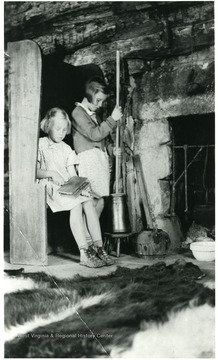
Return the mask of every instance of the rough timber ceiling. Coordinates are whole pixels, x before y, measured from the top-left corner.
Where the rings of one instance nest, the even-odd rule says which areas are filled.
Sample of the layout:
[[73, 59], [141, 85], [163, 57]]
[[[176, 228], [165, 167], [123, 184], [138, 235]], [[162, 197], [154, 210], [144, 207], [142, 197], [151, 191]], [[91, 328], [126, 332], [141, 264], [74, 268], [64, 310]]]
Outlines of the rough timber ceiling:
[[117, 45], [114, 47], [125, 49], [124, 53], [127, 57], [140, 58], [149, 57], [153, 58], [189, 52], [202, 47], [213, 45], [214, 41], [214, 3], [210, 1], [174, 2], [176, 1], [154, 2], [118, 2], [114, 1], [108, 2], [95, 2], [89, 1], [79, 2], [75, 1], [67, 2], [28, 2], [5, 2], [5, 44], [10, 41], [16, 41], [24, 39], [32, 39], [39, 43], [45, 55], [55, 53], [57, 45], [61, 46], [65, 56], [71, 54], [80, 49], [85, 48], [97, 43], [107, 46], [112, 43]]

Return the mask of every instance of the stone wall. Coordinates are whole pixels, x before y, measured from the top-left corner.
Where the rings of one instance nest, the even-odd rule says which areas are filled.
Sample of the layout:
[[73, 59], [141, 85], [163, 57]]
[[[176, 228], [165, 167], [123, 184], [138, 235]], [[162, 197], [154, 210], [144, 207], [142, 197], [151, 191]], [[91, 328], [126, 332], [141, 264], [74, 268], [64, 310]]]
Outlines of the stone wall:
[[213, 2], [161, 2], [157, 1], [153, 2], [95, 2], [60, 1], [56, 2], [5, 2], [5, 42], [7, 47], [7, 41], [17, 41], [27, 38], [36, 41], [39, 45], [44, 55], [51, 55], [60, 52], [67, 62], [77, 65], [93, 62], [103, 67], [107, 74], [113, 75], [114, 69], [115, 50], [120, 50], [125, 58], [140, 59], [142, 67], [147, 66], [147, 62], [154, 59], [162, 59], [174, 55], [186, 54], [197, 49], [214, 44], [214, 9]]

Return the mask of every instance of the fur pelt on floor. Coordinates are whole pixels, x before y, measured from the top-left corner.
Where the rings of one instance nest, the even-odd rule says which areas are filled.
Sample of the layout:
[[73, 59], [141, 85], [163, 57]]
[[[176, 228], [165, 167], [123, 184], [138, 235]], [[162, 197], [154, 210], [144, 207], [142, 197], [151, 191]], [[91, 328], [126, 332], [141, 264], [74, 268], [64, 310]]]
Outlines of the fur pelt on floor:
[[[5, 358], [53, 358], [108, 357], [181, 358], [214, 357], [214, 321], [215, 291], [198, 283], [195, 279], [200, 279], [203, 275], [199, 268], [191, 263], [178, 261], [168, 266], [163, 262], [137, 269], [118, 268], [112, 275], [95, 278], [85, 278], [80, 276], [65, 280], [48, 277], [46, 273], [22, 274], [15, 278], [17, 282], [22, 281], [21, 287], [25, 286], [24, 290], [16, 290], [5, 295]], [[14, 278], [7, 275], [7, 282]], [[26, 280], [29, 285], [24, 285]]]

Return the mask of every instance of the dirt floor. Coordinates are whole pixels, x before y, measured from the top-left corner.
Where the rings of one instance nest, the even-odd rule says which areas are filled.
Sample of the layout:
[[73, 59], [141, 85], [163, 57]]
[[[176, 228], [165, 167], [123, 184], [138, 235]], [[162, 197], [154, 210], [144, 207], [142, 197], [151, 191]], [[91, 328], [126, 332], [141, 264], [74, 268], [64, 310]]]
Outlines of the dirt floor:
[[191, 262], [199, 267], [206, 276], [199, 282], [215, 281], [215, 262], [201, 262], [194, 259], [191, 252], [189, 251], [182, 254], [169, 253], [165, 256], [157, 257], [151, 257], [140, 258], [135, 255], [130, 255], [122, 254], [117, 258], [112, 251], [111, 257], [115, 260], [115, 265], [95, 269], [84, 267], [79, 264], [79, 256], [68, 253], [61, 252], [57, 254], [48, 255], [48, 266], [31, 266], [10, 264], [9, 259], [9, 252], [5, 253], [5, 260], [4, 269], [18, 269], [23, 267], [25, 272], [45, 272], [50, 276], [54, 276], [58, 278], [71, 278], [78, 274], [85, 277], [104, 275], [110, 274], [116, 270], [117, 266], [121, 266], [129, 268], [137, 268], [147, 265], [151, 265], [160, 261], [165, 261], [167, 265], [172, 263], [179, 259], [183, 259], [187, 262]]

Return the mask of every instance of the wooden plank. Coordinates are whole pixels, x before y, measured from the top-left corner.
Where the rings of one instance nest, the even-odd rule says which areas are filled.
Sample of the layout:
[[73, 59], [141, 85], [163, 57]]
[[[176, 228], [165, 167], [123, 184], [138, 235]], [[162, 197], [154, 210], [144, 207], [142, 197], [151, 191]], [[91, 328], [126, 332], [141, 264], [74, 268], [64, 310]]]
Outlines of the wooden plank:
[[9, 204], [10, 214], [10, 261], [14, 264], [39, 265], [47, 265], [47, 256], [46, 252], [47, 240], [46, 207], [45, 188], [36, 183], [36, 165], [38, 145], [39, 125], [40, 94], [41, 80], [41, 55], [40, 50], [37, 44], [29, 40], [12, 43], [9, 43], [8, 50], [10, 56], [9, 93], [10, 104], [9, 115], [9, 192], [10, 200]]
[[139, 190], [146, 218], [148, 228], [151, 229], [155, 228], [154, 227], [150, 211], [147, 189], [145, 181], [143, 174], [143, 171], [140, 158], [139, 155], [135, 155], [134, 157], [133, 155], [133, 160], [136, 171], [137, 178]]

